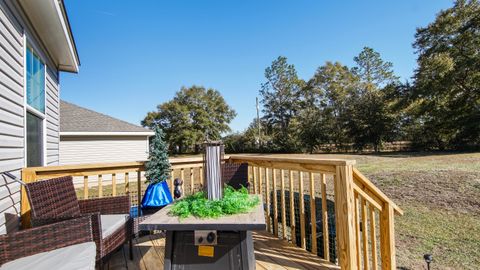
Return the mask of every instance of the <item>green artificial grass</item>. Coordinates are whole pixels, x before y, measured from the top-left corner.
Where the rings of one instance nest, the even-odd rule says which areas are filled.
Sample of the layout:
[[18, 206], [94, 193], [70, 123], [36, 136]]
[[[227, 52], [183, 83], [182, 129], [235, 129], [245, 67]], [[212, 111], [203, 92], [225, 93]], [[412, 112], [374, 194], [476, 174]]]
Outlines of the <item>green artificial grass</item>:
[[259, 204], [259, 198], [256, 196], [249, 195], [247, 189], [243, 187], [238, 190], [236, 190], [229, 186], [224, 188], [222, 200], [208, 200], [205, 192], [201, 191], [196, 193], [176, 202], [171, 209], [170, 213], [181, 218], [185, 218], [190, 216], [194, 216], [200, 218], [216, 218], [223, 216], [249, 212], [249, 211]]

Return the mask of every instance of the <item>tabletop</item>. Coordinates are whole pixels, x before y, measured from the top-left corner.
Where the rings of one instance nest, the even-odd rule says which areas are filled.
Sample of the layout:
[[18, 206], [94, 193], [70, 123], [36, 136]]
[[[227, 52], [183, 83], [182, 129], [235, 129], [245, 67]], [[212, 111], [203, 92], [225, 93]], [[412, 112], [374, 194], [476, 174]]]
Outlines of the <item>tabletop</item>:
[[186, 218], [180, 218], [169, 213], [173, 205], [169, 205], [147, 218], [139, 224], [139, 229], [144, 230], [166, 230], [175, 231], [198, 230], [229, 230], [233, 231], [248, 230], [252, 230], [261, 231], [266, 229], [264, 209], [263, 208], [262, 199], [260, 195], [252, 195], [255, 196], [259, 196], [260, 203], [251, 211], [247, 213], [238, 214], [218, 217], [219, 218], [199, 218], [191, 216]]

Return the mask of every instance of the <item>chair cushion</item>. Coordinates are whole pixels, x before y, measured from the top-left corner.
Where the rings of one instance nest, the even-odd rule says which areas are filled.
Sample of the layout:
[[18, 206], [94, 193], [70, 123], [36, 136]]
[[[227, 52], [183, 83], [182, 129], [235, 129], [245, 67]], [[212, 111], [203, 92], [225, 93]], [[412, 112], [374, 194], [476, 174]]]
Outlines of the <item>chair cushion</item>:
[[102, 238], [104, 239], [109, 236], [117, 230], [125, 225], [129, 218], [129, 214], [114, 214], [110, 215], [100, 215], [101, 221]]
[[29, 256], [8, 262], [0, 267], [0, 270], [49, 270], [53, 269], [60, 270], [91, 270], [95, 269], [96, 246], [94, 242], [85, 242], [87, 243], [78, 244], [58, 249]]

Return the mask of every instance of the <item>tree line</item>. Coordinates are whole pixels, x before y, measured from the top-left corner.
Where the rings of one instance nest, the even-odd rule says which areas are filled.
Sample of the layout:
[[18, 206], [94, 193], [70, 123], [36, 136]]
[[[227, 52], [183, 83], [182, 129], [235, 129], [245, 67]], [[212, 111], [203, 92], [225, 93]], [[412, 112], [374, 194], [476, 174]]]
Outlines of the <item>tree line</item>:
[[265, 82], [261, 85], [259, 93], [261, 99], [263, 116], [254, 120], [244, 132], [221, 136], [230, 131], [229, 124], [237, 113], [225, 102], [219, 91], [198, 86], [183, 87], [172, 100], [157, 106], [157, 110], [148, 113], [142, 122], [143, 126], [152, 127], [158, 124], [165, 132], [170, 151], [175, 153], [198, 152], [200, 144], [207, 138], [216, 140], [222, 138], [228, 152], [315, 152], [327, 144], [329, 150], [340, 151], [351, 149], [361, 151], [368, 148], [379, 152], [386, 142], [409, 140], [414, 149], [425, 150], [471, 149], [480, 147], [480, 2], [476, 0], [458, 0], [451, 8], [441, 11], [433, 22], [426, 26], [417, 29], [413, 46], [417, 56], [417, 66], [411, 79], [402, 82], [394, 72], [392, 63], [383, 59], [380, 53], [366, 46], [354, 59], [354, 65], [349, 67], [337, 61], [329, 61], [318, 67], [313, 77], [305, 80], [299, 77], [295, 68], [286, 57], [280, 56], [265, 70]]
[[245, 132], [230, 135], [225, 138], [228, 149], [232, 152], [264, 151], [269, 152], [315, 152], [321, 145], [329, 145], [331, 150], [343, 151], [352, 147], [360, 152], [368, 147], [380, 152], [384, 143], [401, 140], [411, 141], [413, 149], [423, 150], [472, 149], [480, 146], [480, 1], [457, 1], [452, 8], [440, 12], [434, 21], [427, 26], [417, 29], [413, 46], [416, 52], [418, 65], [411, 80], [402, 83], [394, 73], [392, 63], [384, 60], [378, 52], [366, 46], [354, 59], [354, 65], [349, 67], [339, 62], [327, 62], [318, 68], [312, 78], [305, 80], [299, 78], [294, 66], [283, 56], [278, 57], [265, 71], [266, 82], [261, 85], [260, 95], [263, 106], [263, 117], [259, 120], [262, 131], [258, 132], [258, 120], [254, 120]]

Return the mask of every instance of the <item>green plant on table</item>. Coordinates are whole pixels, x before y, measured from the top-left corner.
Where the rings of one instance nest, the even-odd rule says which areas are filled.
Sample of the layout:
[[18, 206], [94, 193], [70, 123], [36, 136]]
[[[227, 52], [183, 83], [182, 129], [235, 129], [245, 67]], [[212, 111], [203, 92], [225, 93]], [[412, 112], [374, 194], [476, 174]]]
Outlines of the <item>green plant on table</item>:
[[170, 213], [181, 218], [185, 218], [190, 216], [194, 216], [200, 218], [216, 218], [223, 216], [249, 212], [256, 206], [259, 204], [259, 199], [257, 196], [249, 195], [248, 190], [244, 187], [238, 190], [236, 190], [230, 186], [226, 186], [223, 193], [224, 195], [221, 200], [208, 200], [205, 192], [201, 191], [177, 201], [173, 206]]

